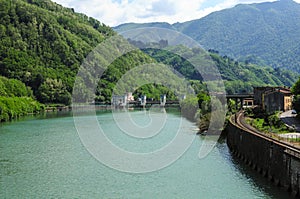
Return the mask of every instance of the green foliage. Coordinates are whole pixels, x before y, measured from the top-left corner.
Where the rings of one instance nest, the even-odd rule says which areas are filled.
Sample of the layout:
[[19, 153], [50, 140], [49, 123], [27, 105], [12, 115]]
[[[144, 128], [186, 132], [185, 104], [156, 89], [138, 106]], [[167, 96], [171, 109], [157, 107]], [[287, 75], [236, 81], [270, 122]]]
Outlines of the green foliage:
[[18, 117], [29, 114], [30, 113], [36, 113], [44, 110], [44, 106], [39, 103], [31, 98], [29, 97], [6, 97], [0, 96], [0, 122], [7, 121], [18, 118]]
[[65, 8], [49, 0], [33, 0], [29, 1], [21, 0], [16, 0], [10, 1], [4, 0], [0, 0], [0, 74], [6, 77], [20, 80], [32, 88], [34, 94], [43, 101], [49, 102], [40, 96], [42, 90], [45, 88], [46, 80], [51, 79], [59, 81], [64, 89], [59, 94], [63, 96], [57, 96], [52, 100], [62, 102], [68, 104], [74, 81], [74, 78], [80, 65], [83, 60], [91, 50], [106, 38], [115, 34], [112, 29], [108, 27], [96, 20], [85, 15], [74, 13], [74, 9]]
[[220, 118], [215, 118], [218, 117], [224, 114], [225, 108], [217, 97], [210, 97], [207, 93], [203, 92], [202, 92], [197, 95], [197, 97], [188, 96], [185, 100], [181, 101], [181, 111], [182, 115], [189, 119], [193, 121], [196, 121], [198, 125], [201, 132], [202, 132], [208, 129], [212, 121], [213, 122], [214, 122], [211, 127], [216, 129], [214, 130], [218, 130], [223, 127], [223, 124]]
[[280, 112], [277, 112], [273, 114], [268, 114], [264, 111], [259, 108], [254, 108], [256, 109], [249, 109], [245, 111], [245, 115], [247, 115], [247, 117], [246, 121], [251, 125], [259, 130], [259, 131], [269, 133], [287, 133], [290, 131], [289, 130], [284, 123], [280, 118]]
[[295, 94], [293, 101], [293, 108], [297, 111], [295, 112], [300, 113], [300, 94], [296, 95]]
[[252, 92], [253, 86], [264, 86], [262, 85], [269, 86], [292, 86], [297, 79], [299, 74], [293, 72], [281, 69], [274, 69], [270, 67], [256, 65], [243, 62], [236, 61], [226, 56], [221, 56], [211, 52], [211, 56], [219, 70], [223, 79], [224, 79], [225, 83], [226, 90], [228, 94], [241, 93], [247, 93]]
[[[111, 102], [111, 98], [112, 94], [115, 90], [116, 94], [122, 95], [127, 92], [133, 92], [132, 88], [135, 88], [136, 84], [140, 83], [139, 81], [143, 82], [146, 80], [142, 78], [139, 72], [136, 71], [136, 74], [132, 74], [135, 72], [134, 68], [138, 66], [142, 66], [148, 63], [155, 63], [155, 60], [140, 51], [136, 50], [138, 51], [133, 51], [122, 56], [118, 58], [110, 65], [109, 65], [107, 69], [101, 77], [96, 90], [96, 96], [97, 94], [96, 100], [103, 102]], [[145, 87], [138, 89], [140, 90], [136, 93], [140, 93], [143, 89], [147, 94], [147, 98], [152, 97], [157, 98], [152, 96], [150, 90], [152, 87], [143, 86]], [[124, 75], [126, 78], [125, 82], [121, 81], [117, 88], [115, 88], [116, 84]], [[160, 92], [161, 95], [165, 92], [156, 86], [157, 91], [155, 92]], [[128, 75], [125, 75], [129, 71], [132, 71]], [[154, 72], [150, 73], [153, 77]], [[160, 71], [158, 70], [156, 73]], [[144, 71], [140, 71], [141, 73]], [[119, 87], [124, 86], [121, 88]], [[124, 85], [119, 85], [122, 84]]]
[[284, 127], [284, 123], [282, 121], [279, 117], [279, 113], [275, 113], [277, 114], [270, 115], [267, 119], [267, 122], [269, 125], [278, 129], [278, 128], [282, 128]]
[[299, 95], [300, 93], [300, 77], [297, 82], [293, 85], [292, 89], [291, 89], [293, 94], [295, 95]]
[[[86, 56], [100, 43], [109, 37], [115, 34], [113, 30], [100, 22], [83, 14], [75, 13], [73, 9], [65, 8], [48, 0], [16, 0], [12, 1], [0, 0], [0, 74], [8, 78], [22, 81], [26, 86], [20, 84], [14, 80], [10, 80], [9, 84], [0, 80], [0, 96], [30, 96], [34, 95], [38, 100], [44, 103], [57, 103], [70, 104], [71, 93], [78, 69]], [[139, 65], [156, 62], [147, 55], [152, 56], [156, 61], [169, 65], [188, 79], [192, 79], [190, 83], [196, 93], [204, 92], [207, 88], [202, 82], [202, 77], [187, 60], [166, 51], [149, 49], [145, 51], [148, 55], [140, 51], [131, 52], [115, 60], [103, 74], [96, 90], [96, 101], [109, 102], [116, 84], [124, 74]], [[220, 71], [225, 83], [227, 93], [252, 92], [252, 86], [263, 85], [284, 85], [288, 86], [294, 83], [296, 75], [283, 70], [257, 66], [253, 64], [237, 62], [227, 57], [222, 57], [212, 50], [210, 56]], [[172, 99], [178, 94], [164, 86], [157, 84], [150, 84], [137, 88], [136, 96], [145, 93], [151, 98], [156, 98], [161, 94], [167, 94]], [[78, 80], [82, 82], [79, 88], [82, 99], [93, 98], [95, 93], [87, 92], [84, 83], [93, 82], [92, 78]], [[198, 53], [199, 49], [190, 50], [183, 48], [178, 50], [188, 58]], [[120, 91], [126, 91], [131, 85], [120, 85]], [[157, 45], [165, 47], [169, 41], [161, 41]], [[170, 26], [159, 23], [153, 26], [165, 27]], [[137, 81], [136, 77], [132, 77], [131, 82]], [[98, 60], [91, 63], [96, 65]], [[201, 61], [202, 57], [196, 57]], [[179, 24], [173, 26], [178, 28]], [[219, 84], [214, 86], [218, 88]]]
[[168, 88], [162, 85], [152, 84], [147, 84], [138, 88], [133, 94], [136, 100], [137, 99], [143, 95], [147, 96], [147, 99], [160, 100], [160, 98], [162, 94], [166, 94], [166, 98], [169, 100], [178, 100], [175, 94]]
[[289, 133], [289, 131], [282, 121], [280, 119], [278, 115], [278, 113], [272, 115], [270, 115], [265, 118], [248, 118], [247, 121], [248, 123], [262, 132], [271, 133]]
[[292, 93], [295, 95], [293, 101], [293, 107], [297, 112], [298, 114], [300, 111], [300, 77], [297, 82], [293, 85], [292, 89]]
[[[149, 55], [157, 61], [161, 63], [163, 63], [170, 66], [185, 77], [185, 78], [190, 79], [197, 80], [201, 80], [202, 78], [198, 71], [194, 68], [192, 64], [185, 59], [179, 56], [178, 54], [172, 53], [170, 51], [166, 50], [153, 49], [147, 48], [149, 49], [145, 49], [142, 51]], [[183, 49], [180, 49], [180, 46], [175, 47], [180, 50], [185, 50], [182, 46], [181, 48]], [[194, 52], [190, 51], [193, 56]], [[187, 48], [186, 51], [187, 49], [189, 53], [189, 51]]]
[[236, 100], [229, 99], [228, 103], [227, 104], [227, 108], [230, 114], [231, 113], [236, 113], [237, 109], [236, 105], [237, 107], [237, 105], [235, 101]]
[[263, 118], [256, 118], [251, 121], [252, 123], [251, 124], [256, 128], [260, 130], [265, 130], [264, 126], [265, 122]]
[[300, 62], [299, 57], [299, 42], [300, 26], [298, 22], [300, 17], [300, 5], [292, 1], [275, 1], [277, 2], [245, 5], [239, 5], [231, 9], [227, 9], [222, 11], [213, 13], [201, 19], [174, 25], [178, 30], [190, 36], [208, 49], [215, 49], [219, 50], [221, 54], [237, 58], [242, 58], [242, 60], [251, 63], [270, 65], [274, 68], [285, 68], [300, 72], [299, 66]]
[[194, 121], [196, 116], [197, 111], [199, 110], [198, 99], [197, 97], [187, 96], [186, 99], [182, 100], [180, 104], [181, 108], [181, 111], [182, 115], [189, 119]]
[[206, 94], [208, 93], [201, 92], [203, 93], [200, 93], [197, 95], [198, 99], [199, 106], [200, 105], [205, 101], [210, 101], [210, 97]]
[[26, 87], [26, 85], [20, 81], [15, 79], [9, 79], [5, 77], [0, 76], [0, 96], [11, 97], [21, 97], [25, 96], [30, 97], [32, 96], [32, 92], [30, 88], [28, 87]]
[[300, 17], [300, 5], [291, 0], [279, 1], [245, 5], [239, 4], [233, 8], [215, 12], [203, 18], [182, 23], [168, 24], [161, 23], [135, 24], [124, 24], [115, 28], [116, 31], [122, 31], [134, 28], [147, 27], [162, 27], [176, 30], [189, 36], [201, 44], [206, 49], [214, 49], [218, 50], [220, 54], [236, 58], [246, 63], [251, 63], [259, 65], [269, 65], [276, 69], [283, 68], [300, 72], [300, 61], [299, 57], [300, 51], [299, 43], [300, 27], [299, 21]]
[[[219, 71], [224, 82], [227, 94], [245, 93], [249, 93], [253, 92], [253, 87], [258, 86], [292, 86], [296, 81], [298, 77], [298, 74], [293, 72], [281, 69], [274, 69], [270, 67], [262, 66], [236, 61], [226, 56], [220, 56], [216, 51], [212, 50], [207, 54], [212, 58], [210, 59], [204, 58], [197, 52], [193, 49], [191, 50], [184, 47], [177, 46], [176, 50], [184, 53], [189, 55], [192, 59], [197, 59], [197, 63], [205, 62], [214, 65]], [[195, 83], [203, 80], [201, 75], [212, 75], [211, 68], [203, 74], [199, 74], [199, 73], [192, 64], [172, 51], [171, 47], [167, 47], [166, 50], [151, 49], [143, 50], [157, 61], [170, 66], [185, 77], [185, 78], [193, 80], [191, 83]], [[195, 93], [198, 93], [206, 89], [202, 85], [202, 88]], [[217, 84], [214, 91], [217, 91], [219, 86]], [[204, 71], [206, 69], [200, 69]]]
[[0, 122], [9, 120], [14, 119], [26, 114], [39, 112], [43, 110], [45, 108], [41, 104], [32, 98], [32, 90], [29, 88], [25, 86], [25, 84], [18, 80], [14, 79], [9, 79], [5, 77], [0, 76]]
[[[85, 58], [97, 45], [115, 34], [113, 30], [100, 22], [83, 14], [75, 13], [73, 9], [65, 8], [48, 0], [16, 0], [12, 1], [0, 0], [0, 66], [0, 75], [10, 78], [14, 78], [20, 80], [32, 88], [33, 93], [40, 102], [45, 103], [49, 103], [70, 104], [75, 77], [81, 64]], [[155, 61], [138, 50], [127, 54], [114, 61], [108, 68], [102, 76], [96, 91], [96, 101], [110, 102], [112, 93], [117, 81], [128, 71], [136, 66]], [[88, 74], [87, 79], [78, 79], [81, 83], [78, 89], [80, 90], [78, 100], [92, 99], [95, 94], [88, 91], [85, 84], [94, 83], [93, 74]], [[90, 60], [92, 65], [97, 65], [99, 61], [104, 60]], [[158, 88], [159, 92], [165, 92], [163, 88]], [[4, 92], [2, 88], [0, 92]]]
[[37, 97], [40, 102], [45, 103], [55, 103], [69, 105], [71, 102], [71, 96], [69, 92], [68, 92], [66, 88], [63, 84], [61, 80], [47, 78], [45, 81], [45, 82], [42, 83], [37, 92]]
[[120, 32], [124, 32], [132, 29], [141, 28], [146, 28], [153, 27], [160, 28], [173, 29], [172, 25], [169, 24], [165, 22], [156, 22], [152, 23], [140, 23], [142, 24], [134, 23], [130, 23], [122, 24], [116, 27], [114, 27], [114, 30]]

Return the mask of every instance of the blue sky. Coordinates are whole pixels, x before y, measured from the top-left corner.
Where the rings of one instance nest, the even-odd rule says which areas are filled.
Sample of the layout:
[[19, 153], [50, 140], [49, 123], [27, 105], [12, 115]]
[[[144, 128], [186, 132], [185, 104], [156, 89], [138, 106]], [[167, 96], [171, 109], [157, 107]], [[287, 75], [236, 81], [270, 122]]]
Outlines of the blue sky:
[[[51, 0], [64, 6], [74, 8], [76, 12], [80, 12], [97, 19], [107, 25], [114, 26], [124, 23], [133, 22], [139, 23], [154, 22], [166, 22], [170, 23], [183, 22], [200, 18], [207, 15], [212, 12], [232, 7], [238, 4], [245, 3], [257, 3], [269, 1], [277, 1], [275, 0], [191, 0], [187, 1], [179, 0]], [[293, 0], [299, 3], [300, 3], [300, 0]]]

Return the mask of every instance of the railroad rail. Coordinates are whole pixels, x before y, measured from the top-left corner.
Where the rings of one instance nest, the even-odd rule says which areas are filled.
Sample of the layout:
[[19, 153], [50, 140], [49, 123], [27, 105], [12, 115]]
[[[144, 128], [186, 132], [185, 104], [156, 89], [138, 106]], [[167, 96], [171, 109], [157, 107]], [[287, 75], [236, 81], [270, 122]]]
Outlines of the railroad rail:
[[295, 157], [300, 159], [300, 147], [290, 144], [292, 143], [281, 141], [279, 137], [274, 138], [275, 135], [271, 135], [273, 136], [264, 133], [258, 130], [250, 125], [246, 123], [244, 116], [244, 111], [241, 111], [237, 113], [230, 118], [231, 122], [241, 129], [249, 133], [254, 134], [254, 135], [267, 140], [275, 144], [285, 147], [285, 153], [287, 153]]

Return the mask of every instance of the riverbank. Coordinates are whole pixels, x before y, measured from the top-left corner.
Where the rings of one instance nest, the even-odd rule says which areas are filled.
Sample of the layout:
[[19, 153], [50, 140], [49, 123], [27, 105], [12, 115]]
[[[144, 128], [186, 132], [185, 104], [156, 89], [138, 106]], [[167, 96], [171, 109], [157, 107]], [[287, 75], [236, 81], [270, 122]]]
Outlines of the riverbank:
[[4, 122], [19, 118], [19, 117], [31, 114], [35, 114], [44, 111], [45, 107], [44, 105], [38, 102], [32, 98], [30, 97], [2, 97], [1, 95], [0, 100], [0, 122]]
[[243, 121], [243, 115], [240, 113], [235, 116], [231, 117], [227, 125], [225, 130], [227, 134], [227, 144], [233, 154], [241, 159], [248, 165], [265, 177], [266, 177], [276, 185], [282, 187], [286, 190], [291, 192], [293, 196], [298, 197], [300, 196], [300, 149], [294, 146], [265, 135], [248, 126]]

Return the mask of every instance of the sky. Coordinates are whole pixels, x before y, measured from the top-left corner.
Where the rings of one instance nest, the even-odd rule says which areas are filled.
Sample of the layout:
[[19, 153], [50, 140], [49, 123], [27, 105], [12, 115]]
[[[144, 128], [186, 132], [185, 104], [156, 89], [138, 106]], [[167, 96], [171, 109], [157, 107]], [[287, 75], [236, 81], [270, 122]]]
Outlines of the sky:
[[[167, 22], [171, 24], [178, 22], [183, 22], [201, 18], [212, 12], [233, 7], [238, 4], [258, 3], [275, 1], [277, 0], [190, 0], [186, 1], [182, 0], [51, 0], [66, 7], [74, 8], [76, 12], [84, 13], [88, 16], [96, 18], [101, 22], [112, 27], [125, 23], [133, 22], [137, 23], [158, 22]], [[300, 0], [293, 0], [296, 2], [300, 3]]]

